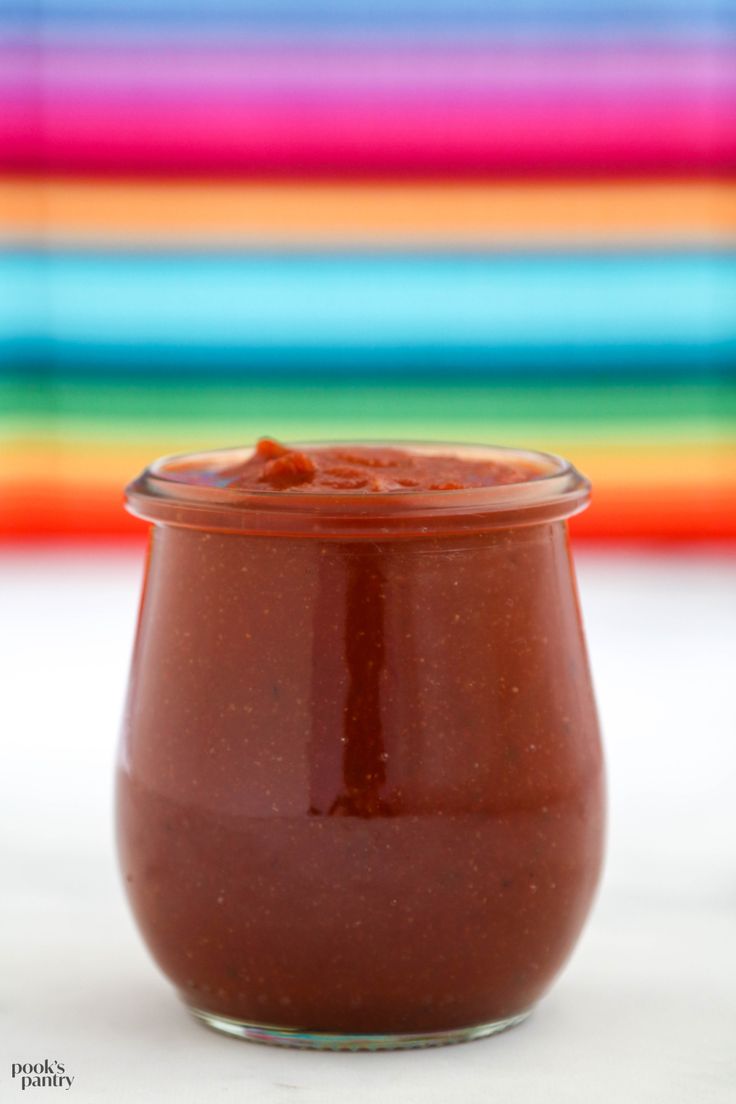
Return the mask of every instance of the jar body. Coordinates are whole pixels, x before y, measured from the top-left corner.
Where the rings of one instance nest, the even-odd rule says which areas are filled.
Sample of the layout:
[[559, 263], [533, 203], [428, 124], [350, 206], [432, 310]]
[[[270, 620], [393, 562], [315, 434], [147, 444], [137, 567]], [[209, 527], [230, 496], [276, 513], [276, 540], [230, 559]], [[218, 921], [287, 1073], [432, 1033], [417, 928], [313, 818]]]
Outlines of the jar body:
[[208, 1017], [243, 1025], [245, 1034], [278, 1037], [456, 1037], [521, 1017], [533, 1007], [568, 957], [589, 909], [602, 862], [603, 774], [598, 728], [564, 521], [473, 534], [364, 541], [255, 536], [162, 525], [154, 529], [121, 740], [117, 804], [120, 859], [133, 912], [155, 959], [190, 1007]]

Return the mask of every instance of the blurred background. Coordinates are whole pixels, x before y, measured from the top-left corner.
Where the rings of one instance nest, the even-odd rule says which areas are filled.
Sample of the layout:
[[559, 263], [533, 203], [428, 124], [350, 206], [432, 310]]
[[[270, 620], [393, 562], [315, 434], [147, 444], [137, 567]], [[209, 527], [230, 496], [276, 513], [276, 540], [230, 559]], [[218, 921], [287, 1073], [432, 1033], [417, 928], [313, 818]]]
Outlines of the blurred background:
[[[735, 1080], [736, 951], [734, 947], [736, 520], [736, 0], [40, 0], [0, 0], [0, 729], [6, 737], [0, 779], [0, 856], [4, 870], [0, 1091], [12, 1063], [54, 1056], [68, 1065], [77, 1099], [199, 1102], [253, 1091], [260, 1104], [285, 1104], [299, 1086], [303, 1104], [487, 1102], [535, 1104], [599, 1104], [732, 1104]], [[593, 918], [565, 976], [527, 1026], [487, 1043], [417, 1055], [373, 1055], [356, 1078], [350, 1055], [278, 1055], [266, 1048], [242, 1048], [191, 1027], [145, 955], [118, 886], [111, 818], [111, 773], [143, 564], [143, 525], [124, 514], [122, 487], [157, 454], [250, 442], [262, 433], [289, 439], [392, 437], [509, 443], [563, 453], [594, 481], [593, 506], [573, 522], [580, 588], [610, 768], [610, 838], [605, 883]]]
[[121, 537], [142, 529], [121, 510], [121, 488], [143, 465], [161, 453], [247, 442], [264, 433], [295, 439], [397, 437], [513, 443], [567, 454], [594, 481], [594, 507], [574, 523], [577, 536], [609, 540], [705, 541], [736, 537], [736, 47], [736, 5], [695, 0], [545, 0], [46, 0], [36, 8], [3, 0], [0, 21], [0, 226], [3, 242], [0, 324], [3, 465], [0, 527], [4, 538]]

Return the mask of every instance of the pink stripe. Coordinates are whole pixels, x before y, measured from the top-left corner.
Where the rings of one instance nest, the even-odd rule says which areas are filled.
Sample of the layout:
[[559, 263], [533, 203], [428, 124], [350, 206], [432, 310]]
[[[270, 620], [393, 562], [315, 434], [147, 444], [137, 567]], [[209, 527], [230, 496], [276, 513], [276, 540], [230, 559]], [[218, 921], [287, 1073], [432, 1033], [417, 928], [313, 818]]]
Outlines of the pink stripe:
[[286, 96], [157, 96], [145, 101], [124, 96], [64, 95], [35, 112], [21, 100], [7, 101], [0, 122], [0, 147], [9, 170], [250, 174], [277, 173], [515, 173], [733, 170], [736, 166], [736, 97], [639, 97], [635, 95], [572, 97], [529, 96], [506, 102], [469, 95], [439, 96], [379, 96], [314, 95], [296, 100]]
[[510, 45], [504, 48], [468, 45], [438, 48], [348, 46], [188, 49], [178, 46], [170, 50], [106, 46], [0, 50], [0, 82], [6, 86], [33, 78], [50, 94], [66, 89], [94, 87], [134, 89], [195, 86], [199, 89], [220, 87], [305, 90], [338, 86], [342, 88], [402, 89], [420, 86], [425, 89], [482, 87], [487, 89], [596, 88], [720, 88], [736, 86], [736, 48], [729, 46], [715, 48], [674, 46], [655, 48], [594, 47], [555, 49]]

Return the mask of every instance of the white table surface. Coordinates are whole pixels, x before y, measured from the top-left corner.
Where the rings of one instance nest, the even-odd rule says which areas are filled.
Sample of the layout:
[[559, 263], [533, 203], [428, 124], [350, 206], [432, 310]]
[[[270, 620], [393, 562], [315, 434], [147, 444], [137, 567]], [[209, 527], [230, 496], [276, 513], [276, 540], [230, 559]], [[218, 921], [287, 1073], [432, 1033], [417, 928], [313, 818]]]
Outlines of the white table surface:
[[[606, 877], [595, 911], [570, 965], [528, 1023], [504, 1035], [451, 1048], [388, 1054], [326, 1054], [274, 1049], [222, 1038], [192, 1022], [147, 957], [125, 906], [113, 857], [110, 806], [114, 746], [136, 609], [142, 557], [138, 553], [99, 551], [21, 551], [0, 553], [0, 654], [3, 766], [0, 799], [3, 901], [0, 916], [0, 1101], [40, 1099], [10, 1079], [11, 1063], [59, 1059], [75, 1079], [67, 1100], [205, 1103], [216, 1101], [318, 1104], [377, 1101], [410, 1104], [537, 1104], [734, 1104], [736, 1089], [736, 558], [723, 555], [579, 554], [579, 578], [609, 759], [610, 837]], [[43, 1100], [65, 1090], [46, 1088]]]

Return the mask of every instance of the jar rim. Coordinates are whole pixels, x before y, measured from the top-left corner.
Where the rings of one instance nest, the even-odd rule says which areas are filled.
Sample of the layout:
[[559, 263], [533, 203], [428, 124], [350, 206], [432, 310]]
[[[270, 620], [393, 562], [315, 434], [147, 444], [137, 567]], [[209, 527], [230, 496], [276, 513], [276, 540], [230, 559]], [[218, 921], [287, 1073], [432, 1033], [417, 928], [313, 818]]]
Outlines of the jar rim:
[[125, 488], [126, 506], [131, 514], [154, 523], [228, 533], [373, 539], [475, 532], [513, 527], [566, 518], [585, 508], [590, 498], [590, 483], [569, 461], [553, 453], [510, 446], [459, 442], [356, 438], [289, 443], [293, 448], [356, 447], [399, 448], [426, 455], [450, 455], [458, 458], [515, 461], [539, 466], [540, 474], [519, 482], [455, 489], [429, 490], [410, 488], [388, 491], [337, 490], [313, 491], [227, 487], [191, 482], [182, 477], [187, 470], [213, 472], [249, 459], [256, 445], [243, 445], [164, 456], [154, 461]]

